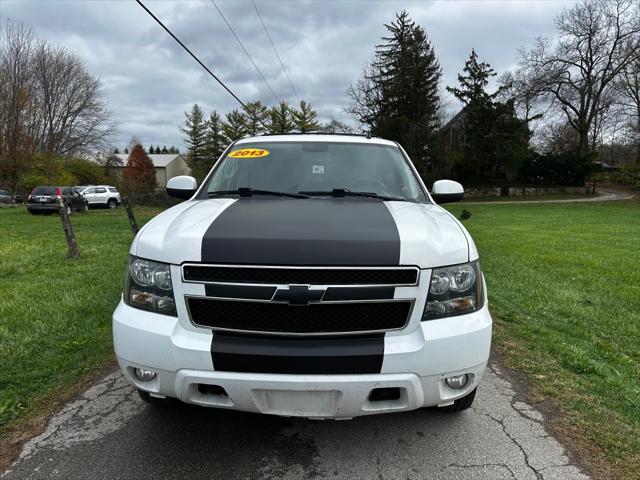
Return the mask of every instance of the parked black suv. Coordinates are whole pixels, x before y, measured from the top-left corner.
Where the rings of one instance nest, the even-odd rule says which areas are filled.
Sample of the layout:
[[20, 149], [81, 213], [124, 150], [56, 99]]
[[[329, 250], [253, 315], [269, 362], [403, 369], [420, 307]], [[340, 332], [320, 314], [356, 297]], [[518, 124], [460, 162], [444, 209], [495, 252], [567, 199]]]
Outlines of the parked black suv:
[[48, 214], [58, 212], [59, 208], [58, 199], [62, 199], [64, 205], [69, 215], [73, 210], [78, 211], [85, 211], [89, 209], [86, 200], [71, 187], [57, 186], [39, 186], [34, 189], [29, 196], [27, 207], [28, 211], [32, 214]]

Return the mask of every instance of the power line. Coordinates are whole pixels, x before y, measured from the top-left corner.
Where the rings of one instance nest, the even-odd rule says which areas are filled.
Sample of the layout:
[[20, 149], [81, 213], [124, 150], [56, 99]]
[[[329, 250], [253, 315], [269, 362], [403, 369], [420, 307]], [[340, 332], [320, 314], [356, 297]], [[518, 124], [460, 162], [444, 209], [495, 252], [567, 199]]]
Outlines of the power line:
[[260, 13], [254, 0], [251, 1], [257, 14], [259, 18], [265, 32], [272, 46], [276, 56], [279, 62], [283, 72], [287, 78], [288, 82], [292, 89], [299, 102], [302, 102], [289, 76], [279, 55], [275, 45], [272, 39], [262, 18]]
[[277, 104], [281, 101], [277, 96], [272, 88], [266, 78], [258, 67], [249, 53], [233, 29], [230, 24], [217, 5], [214, 0], [210, 0], [216, 9], [235, 38], [244, 52], [251, 62], [253, 66], [256, 71], [260, 76], [272, 94]]
[[190, 49], [167, 28], [142, 2], [141, 0], [135, 0], [158, 24], [195, 60], [200, 64], [200, 66], [208, 72], [210, 76], [214, 78], [246, 111], [246, 105], [225, 85], [223, 81], [218, 78], [196, 55], [192, 53]]

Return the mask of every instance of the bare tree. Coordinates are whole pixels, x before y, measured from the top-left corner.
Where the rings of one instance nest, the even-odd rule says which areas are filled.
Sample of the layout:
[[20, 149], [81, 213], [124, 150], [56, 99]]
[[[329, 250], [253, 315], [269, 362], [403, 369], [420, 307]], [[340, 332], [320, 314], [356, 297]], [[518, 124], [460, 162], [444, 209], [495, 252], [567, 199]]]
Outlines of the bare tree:
[[374, 80], [376, 73], [375, 69], [371, 64], [363, 68], [361, 76], [356, 83], [348, 88], [347, 93], [351, 99], [351, 103], [345, 107], [345, 111], [354, 116], [362, 125], [371, 125], [380, 114], [380, 108], [383, 103], [382, 90], [378, 88]]
[[30, 96], [33, 89], [33, 74], [31, 61], [37, 42], [31, 29], [23, 25], [15, 25], [8, 22], [0, 34], [0, 176], [6, 179], [9, 184], [13, 184], [16, 178], [18, 161], [27, 145], [24, 140], [33, 112]]
[[326, 133], [351, 134], [357, 132], [353, 127], [332, 117], [328, 120], [330, 121], [320, 126], [319, 131]]
[[630, 136], [633, 143], [636, 147], [637, 155], [637, 161], [640, 162], [640, 53], [639, 51], [633, 61], [629, 63], [623, 71], [616, 84], [617, 90], [619, 94], [619, 100], [622, 110], [629, 120], [628, 124]]
[[36, 96], [35, 100], [40, 115], [35, 147], [37, 151], [65, 154], [85, 150], [98, 145], [114, 133], [114, 126], [110, 120], [111, 115], [104, 99], [101, 81], [87, 72], [82, 61], [78, 55], [62, 47], [51, 47], [41, 42], [32, 58], [36, 88]]
[[589, 150], [594, 124], [602, 113], [614, 82], [640, 52], [640, 19], [637, 0], [582, 0], [572, 8], [564, 10], [556, 19], [558, 35], [555, 41], [540, 38], [532, 49], [521, 52], [520, 70], [528, 80], [529, 92], [536, 98], [559, 110], [578, 135], [578, 149], [581, 154], [586, 154]]
[[22, 160], [33, 153], [56, 154], [62, 155], [86, 151], [99, 146], [116, 132], [105, 99], [101, 81], [86, 71], [83, 61], [78, 55], [62, 47], [52, 47], [37, 38], [29, 27], [7, 21], [0, 34], [0, 167], [9, 184], [14, 184]]

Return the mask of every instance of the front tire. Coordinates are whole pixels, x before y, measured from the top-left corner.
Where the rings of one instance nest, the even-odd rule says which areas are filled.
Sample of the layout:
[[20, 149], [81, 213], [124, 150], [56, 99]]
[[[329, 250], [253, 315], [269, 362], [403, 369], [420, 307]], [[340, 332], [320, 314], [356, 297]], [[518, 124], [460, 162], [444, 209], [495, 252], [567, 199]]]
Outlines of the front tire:
[[459, 412], [467, 409], [471, 407], [474, 401], [477, 389], [476, 388], [464, 397], [455, 400], [453, 404], [444, 407], [440, 407], [439, 410], [443, 412], [452, 413]]
[[113, 199], [109, 200], [107, 205], [109, 209], [115, 209], [117, 206], [117, 201]]

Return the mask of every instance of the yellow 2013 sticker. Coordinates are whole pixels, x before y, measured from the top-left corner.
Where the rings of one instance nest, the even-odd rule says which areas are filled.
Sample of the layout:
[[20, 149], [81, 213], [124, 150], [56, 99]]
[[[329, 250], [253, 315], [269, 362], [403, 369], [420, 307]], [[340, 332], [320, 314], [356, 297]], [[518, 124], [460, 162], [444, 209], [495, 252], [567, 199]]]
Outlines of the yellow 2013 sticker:
[[256, 148], [247, 148], [245, 149], [241, 149], [233, 151], [229, 155], [230, 157], [237, 158], [256, 158], [268, 156], [270, 152], [267, 150]]

